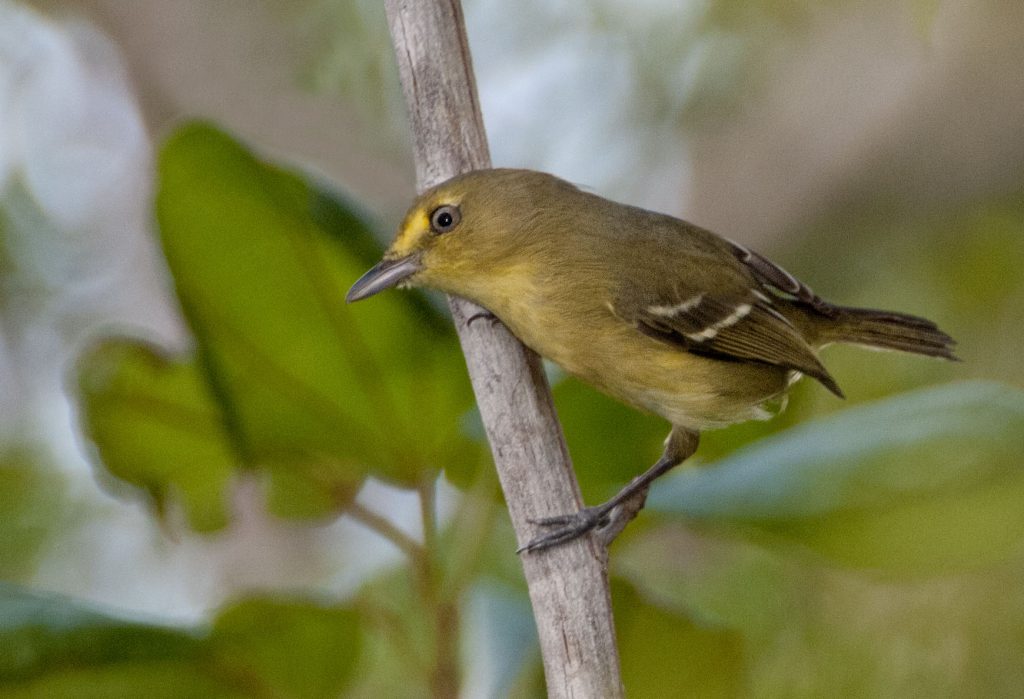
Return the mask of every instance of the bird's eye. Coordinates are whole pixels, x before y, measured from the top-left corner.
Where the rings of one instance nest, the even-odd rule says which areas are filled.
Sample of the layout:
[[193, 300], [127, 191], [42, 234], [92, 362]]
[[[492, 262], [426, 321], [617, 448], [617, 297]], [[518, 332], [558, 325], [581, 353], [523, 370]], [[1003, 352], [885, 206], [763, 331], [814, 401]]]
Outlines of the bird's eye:
[[440, 234], [449, 232], [455, 228], [459, 223], [461, 219], [461, 214], [458, 206], [448, 205], [443, 205], [434, 210], [430, 217], [431, 227], [434, 232]]

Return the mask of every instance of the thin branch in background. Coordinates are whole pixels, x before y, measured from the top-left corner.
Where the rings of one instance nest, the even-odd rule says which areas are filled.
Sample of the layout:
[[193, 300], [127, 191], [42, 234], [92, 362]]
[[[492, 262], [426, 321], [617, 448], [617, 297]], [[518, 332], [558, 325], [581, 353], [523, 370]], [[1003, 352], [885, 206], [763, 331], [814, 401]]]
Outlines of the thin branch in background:
[[424, 548], [436, 556], [437, 548], [437, 513], [436, 498], [437, 474], [431, 470], [420, 482], [418, 486], [423, 533]]
[[425, 551], [422, 545], [400, 529], [385, 517], [365, 507], [357, 501], [353, 501], [346, 507], [346, 513], [354, 519], [392, 543], [409, 558], [415, 566], [425, 557]]

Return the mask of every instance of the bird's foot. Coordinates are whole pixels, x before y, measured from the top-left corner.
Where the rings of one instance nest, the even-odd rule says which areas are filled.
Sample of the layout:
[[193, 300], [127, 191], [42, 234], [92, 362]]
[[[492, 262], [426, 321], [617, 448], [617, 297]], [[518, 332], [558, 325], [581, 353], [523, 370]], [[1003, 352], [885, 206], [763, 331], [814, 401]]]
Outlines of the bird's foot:
[[555, 527], [554, 530], [535, 538], [517, 550], [517, 553], [540, 551], [575, 539], [595, 529], [605, 526], [609, 520], [609, 508], [602, 506], [586, 507], [572, 514], [554, 516], [528, 521], [542, 527]]
[[519, 549], [517, 553], [540, 551], [575, 539], [591, 531], [595, 531], [597, 542], [605, 548], [619, 535], [630, 521], [635, 518], [644, 505], [651, 482], [694, 453], [697, 447], [699, 436], [697, 432], [675, 427], [667, 440], [665, 452], [659, 460], [641, 475], [635, 478], [608, 501], [595, 507], [586, 507], [573, 514], [549, 517], [528, 521], [542, 527], [554, 527], [554, 530], [535, 538]]

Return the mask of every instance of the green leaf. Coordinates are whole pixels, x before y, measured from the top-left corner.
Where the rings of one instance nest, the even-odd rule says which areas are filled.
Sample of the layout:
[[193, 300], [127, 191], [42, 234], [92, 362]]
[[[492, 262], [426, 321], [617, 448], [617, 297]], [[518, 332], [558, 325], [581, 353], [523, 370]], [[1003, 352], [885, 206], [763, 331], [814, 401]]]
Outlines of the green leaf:
[[562, 425], [585, 500], [591, 503], [601, 502], [615, 494], [622, 484], [647, 469], [660, 455], [669, 426], [664, 420], [638, 411], [601, 394], [576, 379], [567, 378], [554, 386], [553, 393], [559, 419]]
[[364, 250], [371, 233], [352, 216], [342, 222], [344, 230], [324, 231], [324, 197], [313, 192], [300, 178], [261, 163], [231, 139], [209, 126], [194, 123], [179, 130], [165, 145], [160, 160], [161, 183], [157, 206], [164, 248], [186, 316], [195, 334], [202, 364], [247, 452], [273, 469], [295, 469], [297, 460], [316, 463], [310, 478], [331, 488], [358, 481], [369, 472], [403, 482], [417, 480], [425, 469], [442, 467], [449, 458], [459, 457], [466, 441], [459, 432], [459, 418], [472, 404], [452, 332], [442, 328], [423, 303], [396, 292], [351, 308], [344, 303], [344, 292], [366, 268], [365, 256], [350, 254], [348, 247]]
[[[74, 697], [139, 696], [141, 692], [158, 697], [187, 696], [215, 690], [217, 685], [198, 671], [202, 654], [202, 643], [195, 631], [144, 624], [112, 617], [63, 597], [31, 592], [0, 582], [0, 689], [4, 696], [44, 697], [49, 696]], [[224, 696], [223, 691], [210, 696]]]
[[202, 375], [192, 361], [171, 359], [154, 346], [128, 339], [109, 339], [97, 343], [81, 356], [78, 363], [78, 384], [83, 425], [95, 445], [104, 466], [114, 476], [145, 489], [154, 499], [158, 510], [162, 512], [172, 492], [182, 502], [191, 526], [200, 531], [210, 531], [223, 526], [227, 519], [228, 486], [239, 461], [229, 445], [221, 413]]
[[[361, 587], [357, 604], [360, 609], [371, 610], [376, 623], [367, 628], [365, 648], [356, 674], [358, 678], [352, 695], [363, 697], [412, 697], [429, 696], [433, 671], [439, 667], [441, 649], [438, 642], [442, 637], [447, 641], [460, 631], [458, 608], [448, 600], [444, 604], [426, 599], [421, 588], [423, 583], [409, 565], [385, 570]], [[438, 624], [444, 624], [444, 631]]]
[[380, 246], [354, 209], [292, 174], [263, 163], [232, 139], [206, 124], [190, 124], [175, 132], [162, 149], [157, 207], [163, 245], [181, 305], [195, 339], [196, 352], [172, 359], [146, 344], [117, 341], [102, 343], [82, 359], [79, 378], [84, 424], [104, 464], [117, 477], [145, 488], [161, 507], [172, 493], [182, 496], [192, 526], [209, 531], [225, 523], [224, 495], [234, 469], [244, 466], [265, 475], [272, 511], [290, 517], [316, 517], [335, 512], [351, 501], [367, 474], [404, 484], [416, 483], [444, 466], [463, 470], [480, 462], [480, 444], [463, 433], [464, 418], [473, 403], [452, 327], [418, 294], [392, 292], [351, 308], [344, 303], [345, 289], [380, 256]]
[[629, 586], [619, 582], [613, 586], [613, 600], [616, 613], [616, 623], [621, 655], [623, 683], [630, 697], [649, 697], [659, 699], [673, 697], [734, 697], [742, 695], [744, 660], [742, 636], [734, 631], [698, 624], [674, 611], [650, 603]]
[[215, 622], [210, 642], [213, 660], [220, 674], [230, 678], [236, 686], [258, 688], [260, 696], [316, 698], [336, 697], [351, 679], [360, 651], [359, 618], [353, 610], [301, 601], [286, 601], [259, 598], [242, 601], [222, 611]]
[[[691, 634], [694, 627], [733, 638], [731, 645], [703, 661], [729, 674], [741, 694], [769, 697], [986, 696], [1012, 696], [1024, 678], [1024, 666], [1018, 661], [1024, 651], [1024, 596], [1018, 593], [1024, 581], [1024, 556], [1020, 552], [981, 571], [946, 571], [937, 576], [903, 579], [839, 565], [797, 549], [753, 541], [740, 530], [727, 530], [712, 522], [688, 523], [677, 522], [653, 527], [620, 544], [614, 560], [618, 572], [632, 584], [642, 602], [664, 610], [666, 615], [652, 627], [666, 646], [672, 643], [672, 633]], [[698, 696], [696, 679], [682, 680], [676, 694]], [[628, 667], [629, 643], [637, 641], [623, 637], [623, 668]], [[742, 648], [742, 662], [738, 662], [735, 649]], [[645, 672], [655, 674], [659, 669], [649, 666]]]
[[68, 483], [55, 470], [46, 466], [30, 449], [22, 447], [8, 447], [0, 456], [0, 579], [10, 580], [28, 578], [34, 570], [40, 552], [48, 541], [66, 524], [71, 507], [66, 492]]
[[350, 684], [360, 652], [361, 626], [357, 614], [351, 609], [301, 600], [248, 599], [226, 608], [217, 616], [212, 628], [163, 626], [115, 617], [64, 597], [33, 592], [0, 583], [0, 694], [6, 697], [99, 697], [121, 696], [174, 697], [336, 697]]
[[788, 551], [773, 551], [734, 534], [723, 533], [711, 525], [668, 523], [649, 528], [625, 541], [615, 553], [616, 573], [632, 583], [648, 602], [683, 615], [703, 625], [722, 629], [733, 628], [741, 629], [749, 635], [769, 632], [789, 613], [788, 598], [795, 567], [786, 558]]
[[683, 515], [695, 519], [747, 525], [809, 547], [850, 565], [922, 572], [983, 565], [1019, 548], [1024, 535], [1024, 450], [1024, 392], [996, 383], [968, 382], [927, 389], [850, 409], [768, 438], [706, 468], [685, 471], [653, 488], [649, 506], [656, 511]]

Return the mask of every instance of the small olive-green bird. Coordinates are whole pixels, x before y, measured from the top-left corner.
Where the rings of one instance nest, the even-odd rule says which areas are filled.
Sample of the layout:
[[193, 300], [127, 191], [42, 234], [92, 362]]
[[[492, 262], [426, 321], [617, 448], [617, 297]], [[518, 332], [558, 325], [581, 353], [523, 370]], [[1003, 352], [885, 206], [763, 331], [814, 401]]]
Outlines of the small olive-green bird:
[[631, 406], [660, 415], [673, 424], [662, 458], [606, 503], [539, 522], [552, 529], [523, 548], [533, 551], [571, 539], [597, 527], [617, 532], [642, 507], [650, 482], [693, 454], [701, 430], [768, 416], [765, 406], [777, 400], [803, 375], [813, 377], [838, 397], [844, 395], [817, 355], [818, 349], [837, 341], [953, 359], [954, 340], [926, 319], [900, 313], [836, 306], [822, 299], [793, 276], [754, 251], [680, 219], [607, 200], [550, 175], [528, 170], [490, 169], [457, 176], [425, 192], [412, 205], [384, 259], [355, 283], [346, 297], [351, 303], [391, 287], [426, 286], [469, 299], [489, 310], [529, 347], [590, 384]]

